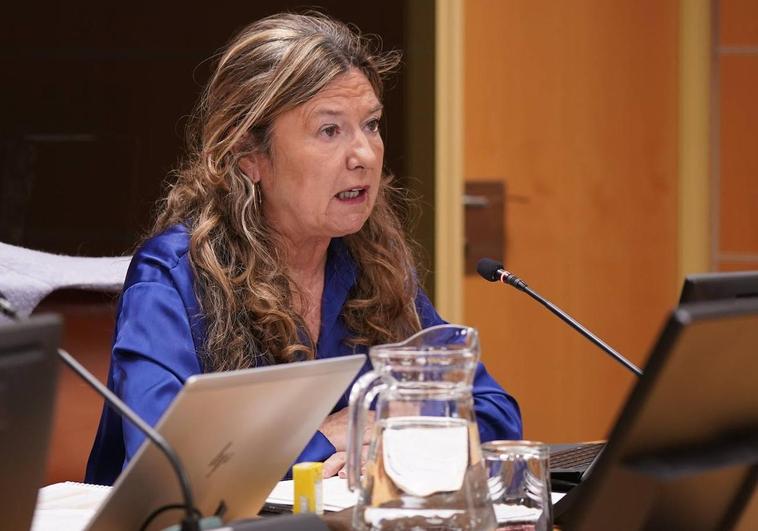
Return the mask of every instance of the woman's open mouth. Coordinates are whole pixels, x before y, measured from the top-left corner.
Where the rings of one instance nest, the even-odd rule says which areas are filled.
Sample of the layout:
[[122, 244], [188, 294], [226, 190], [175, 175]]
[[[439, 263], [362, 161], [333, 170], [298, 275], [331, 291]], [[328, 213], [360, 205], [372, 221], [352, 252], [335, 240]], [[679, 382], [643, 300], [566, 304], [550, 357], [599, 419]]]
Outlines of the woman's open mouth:
[[364, 201], [367, 197], [368, 187], [357, 187], [345, 190], [344, 190], [335, 195], [338, 200], [344, 203], [359, 203]]

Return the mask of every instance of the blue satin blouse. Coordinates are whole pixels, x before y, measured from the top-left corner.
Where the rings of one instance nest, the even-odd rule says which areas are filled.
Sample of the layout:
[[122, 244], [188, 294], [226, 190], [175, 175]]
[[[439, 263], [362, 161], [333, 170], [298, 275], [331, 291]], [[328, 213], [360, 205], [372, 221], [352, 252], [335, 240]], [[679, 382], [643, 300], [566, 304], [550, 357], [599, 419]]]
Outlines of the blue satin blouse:
[[[111, 361], [107, 384], [117, 395], [148, 423], [155, 425], [188, 378], [204, 371], [197, 353], [203, 343], [205, 324], [193, 287], [193, 274], [189, 259], [189, 234], [184, 226], [177, 225], [145, 242], [135, 255], [130, 265], [118, 307]], [[358, 275], [357, 267], [341, 239], [335, 237], [329, 246], [324, 281], [320, 335], [316, 349], [317, 359], [353, 354], [354, 348], [344, 341], [351, 335], [341, 318], [341, 310]], [[128, 420], [123, 420], [105, 405], [87, 466], [85, 482], [111, 485], [144, 441], [144, 437]], [[473, 396], [481, 441], [521, 438], [522, 428], [518, 404], [488, 374], [480, 363], [475, 375]], [[322, 461], [334, 453], [335, 448], [323, 434], [317, 431], [296, 461]], [[420, 288], [416, 303], [423, 328], [444, 323]], [[347, 407], [349, 387], [335, 406], [334, 411]], [[367, 361], [359, 376], [372, 368]]]

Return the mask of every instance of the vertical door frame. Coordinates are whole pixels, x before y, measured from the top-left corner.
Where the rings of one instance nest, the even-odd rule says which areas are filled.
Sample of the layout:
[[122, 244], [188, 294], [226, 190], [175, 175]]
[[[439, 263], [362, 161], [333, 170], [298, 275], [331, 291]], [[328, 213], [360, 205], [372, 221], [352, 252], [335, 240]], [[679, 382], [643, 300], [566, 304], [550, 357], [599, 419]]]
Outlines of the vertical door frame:
[[464, 74], [463, 55], [464, 35], [463, 6], [461, 0], [437, 0], [435, 12], [436, 22], [436, 87], [435, 167], [436, 179], [435, 202], [435, 292], [437, 309], [444, 318], [452, 322], [461, 322], [463, 318], [463, 253], [464, 237], [462, 196], [464, 183], [463, 172], [463, 84]]
[[719, 0], [690, 0], [680, 2], [679, 71], [679, 161], [678, 256], [680, 280], [690, 273], [708, 271], [714, 268], [714, 256], [713, 245], [717, 243], [718, 228], [716, 223], [718, 195], [717, 188], [718, 159], [717, 108], [717, 86], [713, 85], [714, 76], [718, 77], [718, 68], [714, 61], [712, 36], [716, 35], [715, 20], [711, 13]]

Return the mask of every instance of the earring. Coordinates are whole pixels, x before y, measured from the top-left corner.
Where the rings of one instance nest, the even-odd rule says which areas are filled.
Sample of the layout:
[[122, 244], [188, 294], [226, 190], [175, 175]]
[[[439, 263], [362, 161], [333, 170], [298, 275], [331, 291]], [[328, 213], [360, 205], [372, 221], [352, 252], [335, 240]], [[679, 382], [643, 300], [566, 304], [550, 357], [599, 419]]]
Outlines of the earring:
[[253, 209], [256, 214], [260, 214], [261, 205], [262, 201], [262, 197], [261, 190], [259, 190], [259, 183], [252, 180], [252, 195]]

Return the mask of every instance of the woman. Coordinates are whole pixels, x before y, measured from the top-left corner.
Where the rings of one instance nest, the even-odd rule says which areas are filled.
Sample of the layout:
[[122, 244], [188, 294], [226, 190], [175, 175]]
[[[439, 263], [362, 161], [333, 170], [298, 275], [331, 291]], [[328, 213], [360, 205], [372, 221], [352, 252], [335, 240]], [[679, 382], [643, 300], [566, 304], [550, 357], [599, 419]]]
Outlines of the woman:
[[[397, 193], [383, 169], [383, 143], [380, 133], [382, 80], [400, 61], [396, 53], [383, 54], [343, 24], [322, 16], [283, 14], [263, 19], [246, 28], [228, 44], [204, 93], [191, 134], [190, 154], [161, 206], [151, 238], [134, 254], [119, 305], [108, 385], [146, 420], [154, 425], [190, 375], [364, 352], [368, 345], [399, 341], [419, 330], [443, 322], [417, 283], [414, 261], [394, 209]], [[105, 407], [87, 468], [87, 482], [111, 484], [142, 442], [144, 436]], [[481, 440], [521, 437], [519, 407], [480, 366], [476, 375], [474, 393]], [[347, 392], [297, 460], [325, 460], [325, 475], [333, 475], [344, 466]]]

